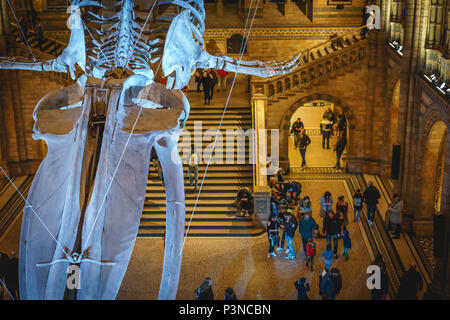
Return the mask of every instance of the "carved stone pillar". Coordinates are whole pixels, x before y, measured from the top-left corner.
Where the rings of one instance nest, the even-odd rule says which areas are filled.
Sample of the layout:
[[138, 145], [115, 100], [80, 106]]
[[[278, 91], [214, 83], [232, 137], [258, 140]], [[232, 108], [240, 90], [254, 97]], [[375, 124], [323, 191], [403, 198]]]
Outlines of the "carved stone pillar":
[[434, 49], [439, 47], [441, 41], [442, 27], [443, 26], [444, 0], [431, 0], [429, 11], [429, 20], [426, 47], [430, 49]]

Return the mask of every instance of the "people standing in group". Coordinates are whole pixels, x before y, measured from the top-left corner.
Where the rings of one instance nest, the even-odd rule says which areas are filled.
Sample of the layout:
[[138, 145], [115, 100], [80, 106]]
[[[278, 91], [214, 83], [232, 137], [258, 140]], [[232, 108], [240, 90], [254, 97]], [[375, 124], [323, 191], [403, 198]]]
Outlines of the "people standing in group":
[[330, 270], [331, 265], [333, 264], [333, 260], [334, 254], [332, 250], [330, 242], [329, 244], [328, 242], [326, 248], [324, 251], [321, 256], [322, 257], [324, 258], [325, 270]]
[[292, 124], [291, 128], [290, 133], [294, 135], [294, 145], [296, 149], [298, 146], [300, 133], [304, 130], [304, 125], [300, 117]]
[[314, 234], [317, 229], [318, 231], [318, 227], [316, 222], [312, 216], [312, 212], [308, 211], [305, 211], [302, 218], [300, 219], [299, 223], [298, 228], [302, 241], [303, 248], [305, 256], [306, 256], [307, 252], [307, 244], [309, 239], [314, 237]]
[[302, 171], [306, 165], [306, 151], [308, 146], [310, 145], [311, 141], [309, 137], [305, 132], [305, 130], [301, 130], [298, 140], [299, 147], [299, 151], [302, 159], [301, 168]]
[[308, 300], [308, 296], [307, 293], [310, 289], [310, 286], [305, 277], [303, 277], [294, 283], [295, 287], [296, 288], [298, 293], [297, 300]]
[[219, 79], [218, 84], [218, 91], [222, 90], [223, 91], [227, 90], [226, 89], [226, 82], [228, 74], [228, 72], [222, 69], [221, 69], [217, 71], [218, 79]]
[[313, 272], [314, 256], [315, 258], [316, 252], [316, 245], [313, 238], [311, 237], [308, 241], [307, 245], [306, 246], [306, 266], [308, 267], [309, 263], [310, 265], [310, 271]]
[[196, 300], [214, 300], [214, 296], [212, 288], [212, 282], [210, 278], [208, 276], [203, 282], [201, 286], [195, 291], [195, 294]]
[[191, 146], [191, 151], [188, 157], [188, 166], [189, 184], [192, 185], [194, 181], [194, 192], [198, 191], [197, 190], [198, 182], [198, 172], [199, 156], [197, 152], [195, 150], [194, 145]]
[[299, 197], [301, 193], [302, 187], [301, 183], [296, 181], [290, 181], [284, 184], [285, 192], [285, 196], [291, 200], [287, 202], [293, 202], [291, 201], [297, 202]]
[[296, 219], [292, 213], [288, 212], [285, 216], [285, 220], [284, 224], [285, 228], [285, 235], [287, 243], [288, 249], [288, 254], [286, 257], [288, 260], [289, 258], [292, 263], [295, 259], [295, 251], [293, 245], [294, 238], [296, 229], [297, 229], [298, 224]]
[[203, 80], [203, 69], [201, 68], [197, 68], [196, 71], [194, 75], [195, 77], [195, 81], [197, 84], [197, 92], [200, 92], [200, 87], [202, 86]]
[[334, 150], [336, 153], [337, 161], [335, 167], [337, 169], [341, 169], [340, 162], [341, 157], [346, 147], [347, 143], [347, 137], [344, 135], [343, 135], [339, 137], [337, 142], [334, 148]]
[[326, 146], [327, 149], [330, 149], [329, 144], [333, 122], [329, 120], [330, 119], [324, 116], [322, 121], [320, 123], [320, 132], [322, 136], [322, 147], [324, 150]]
[[345, 227], [349, 226], [348, 225], [348, 203], [344, 200], [344, 196], [340, 196], [339, 195], [338, 200], [336, 203], [336, 212], [339, 216], [343, 217], [343, 222]]
[[320, 200], [320, 218], [321, 216], [323, 220], [322, 223], [322, 228], [324, 227], [325, 219], [327, 216], [329, 211], [332, 210], [333, 200], [331, 193], [328, 191], [326, 191]]
[[281, 223], [280, 218], [277, 211], [276, 204], [273, 210], [273, 211], [270, 216], [267, 225], [267, 229], [269, 244], [269, 250], [268, 255], [269, 259], [272, 256], [276, 257], [277, 256], [275, 252], [274, 253], [274, 249], [276, 245], [279, 241], [280, 221]]
[[326, 234], [328, 244], [332, 244], [331, 243], [333, 239], [333, 247], [334, 257], [337, 258], [338, 250], [338, 241], [341, 234], [341, 221], [340, 217], [331, 210], [327, 214], [324, 225], [323, 233]]
[[404, 273], [400, 279], [400, 284], [396, 298], [398, 300], [418, 300], [417, 292], [423, 290], [423, 282], [422, 277], [419, 272], [416, 271], [416, 264], [413, 262], [411, 262], [409, 270]]
[[403, 204], [403, 200], [401, 200], [399, 194], [395, 193], [393, 196], [393, 200], [392, 204], [390, 204], [388, 209], [390, 212], [390, 221], [392, 228], [393, 233], [392, 238], [395, 239], [399, 239], [400, 237], [400, 230], [402, 219]]
[[375, 213], [377, 209], [378, 200], [381, 196], [380, 192], [379, 191], [374, 185], [373, 181], [372, 180], [368, 182], [368, 186], [366, 190], [364, 191], [363, 195], [363, 199], [366, 204], [367, 208], [368, 222], [370, 227], [374, 226], [373, 225], [373, 222], [375, 218]]
[[358, 223], [360, 214], [363, 206], [363, 196], [360, 189], [357, 189], [354, 195], [353, 196], [354, 217], [354, 222]]
[[351, 240], [349, 232], [346, 228], [343, 232], [343, 246], [344, 250], [343, 255], [345, 257], [345, 261], [349, 260], [348, 259], [349, 253], [350, 248], [351, 250]]

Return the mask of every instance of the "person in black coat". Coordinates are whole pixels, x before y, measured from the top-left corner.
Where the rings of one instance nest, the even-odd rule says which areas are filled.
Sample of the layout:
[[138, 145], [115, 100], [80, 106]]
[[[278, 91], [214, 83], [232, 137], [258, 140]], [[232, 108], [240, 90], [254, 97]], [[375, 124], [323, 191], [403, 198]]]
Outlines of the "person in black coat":
[[337, 162], [335, 166], [336, 169], [341, 169], [340, 164], [340, 159], [345, 149], [347, 143], [347, 139], [345, 135], [342, 135], [338, 140], [335, 146], [334, 151], [336, 152]]
[[209, 74], [207, 70], [204, 70], [203, 73], [201, 80], [203, 88], [204, 96], [204, 104], [210, 104], [211, 97], [210, 94], [211, 88], [214, 86], [212, 76]]
[[381, 274], [380, 288], [379, 289], [373, 288], [375, 289], [371, 289], [371, 299], [374, 300], [382, 300], [387, 296], [388, 292], [388, 285], [389, 287], [388, 277], [384, 260], [383, 259], [381, 254], [378, 254], [375, 258], [375, 259], [372, 263], [372, 265], [376, 265], [380, 268]]
[[423, 290], [423, 281], [420, 273], [416, 271], [416, 266], [413, 261], [410, 265], [410, 269], [404, 273], [400, 280], [400, 284], [396, 299], [399, 300], [418, 300], [417, 292]]
[[307, 300], [309, 299], [307, 293], [310, 289], [310, 285], [307, 282], [305, 277], [302, 277], [302, 278], [295, 282], [294, 284], [296, 289], [297, 289], [298, 295], [297, 300]]
[[367, 211], [369, 226], [372, 227], [375, 216], [375, 213], [377, 209], [378, 200], [381, 196], [381, 195], [377, 188], [374, 186], [373, 181], [369, 181], [368, 184], [369, 185], [363, 194], [363, 199], [367, 206]]
[[335, 255], [335, 259], [337, 258], [338, 246], [338, 240], [341, 233], [341, 226], [342, 222], [339, 216], [340, 215], [335, 214], [332, 210], [330, 210], [325, 218], [323, 233], [326, 233], [327, 239], [327, 243], [331, 243], [332, 238], [333, 240], [333, 251]]
[[212, 283], [210, 278], [208, 277], [207, 277], [202, 284], [196, 291], [195, 293], [196, 295], [196, 300], [214, 300], [214, 296], [212, 288]]

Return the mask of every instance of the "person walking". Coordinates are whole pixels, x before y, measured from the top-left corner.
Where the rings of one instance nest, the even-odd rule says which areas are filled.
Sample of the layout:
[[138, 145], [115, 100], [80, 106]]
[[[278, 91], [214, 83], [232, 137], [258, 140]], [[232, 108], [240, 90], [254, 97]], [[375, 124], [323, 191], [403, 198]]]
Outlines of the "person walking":
[[330, 149], [329, 144], [331, 133], [333, 123], [327, 118], [325, 117], [323, 117], [323, 119], [320, 123], [320, 132], [322, 136], [322, 148], [325, 149], [325, 144], [327, 149]]
[[344, 200], [344, 196], [340, 196], [339, 195], [338, 200], [336, 203], [336, 212], [339, 216], [343, 217], [344, 225], [346, 228], [348, 224], [348, 203]]
[[321, 256], [322, 257], [324, 258], [325, 268], [325, 270], [330, 270], [330, 267], [333, 263], [333, 258], [334, 254], [331, 248], [331, 244], [329, 243], [328, 242], [326, 248], [324, 251]]
[[358, 223], [361, 210], [362, 210], [363, 202], [363, 196], [360, 189], [357, 189], [354, 195], [353, 196], [354, 217], [353, 223], [354, 222]]
[[345, 257], [345, 261], [349, 260], [348, 259], [348, 253], [351, 248], [351, 240], [349, 232], [346, 228], [343, 233], [343, 245], [344, 251], [343, 256]]
[[269, 250], [268, 257], [270, 258], [271, 256], [275, 257], [277, 256], [275, 252], [274, 253], [274, 249], [276, 245], [279, 241], [280, 221], [280, 219], [277, 214], [273, 213], [269, 216], [269, 220], [267, 224], [267, 229], [269, 244]]
[[310, 238], [308, 241], [306, 248], [306, 266], [308, 267], [309, 264], [311, 264], [310, 267], [310, 271], [313, 272], [314, 256], [315, 258], [316, 252], [316, 245], [313, 238]]
[[398, 300], [418, 300], [417, 292], [423, 290], [423, 281], [420, 273], [416, 271], [416, 264], [413, 262], [411, 262], [409, 270], [404, 273], [400, 280], [400, 284], [396, 298]]
[[306, 151], [308, 146], [310, 145], [311, 141], [309, 137], [305, 132], [305, 130], [302, 130], [300, 133], [298, 140], [299, 147], [299, 151], [302, 158], [301, 169], [302, 171], [306, 165]]
[[203, 282], [201, 286], [195, 291], [195, 294], [196, 300], [214, 300], [214, 296], [212, 288], [212, 282], [210, 278], [208, 276]]
[[227, 90], [226, 89], [226, 83], [228, 72], [222, 69], [221, 69], [217, 71], [219, 81], [218, 84], [218, 91], [222, 90], [223, 91]]
[[393, 233], [392, 238], [395, 239], [399, 239], [400, 237], [400, 228], [402, 220], [403, 202], [404, 201], [400, 199], [399, 193], [398, 195], [397, 193], [393, 195], [393, 203], [389, 206], [388, 210], [390, 211], [390, 222], [392, 226], [393, 230], [392, 229]]
[[369, 181], [367, 189], [364, 191], [363, 195], [363, 199], [366, 204], [367, 207], [368, 221], [370, 227], [373, 227], [373, 222], [375, 217], [375, 213], [377, 209], [378, 200], [381, 196], [380, 193], [376, 187], [374, 186], [373, 181]]
[[194, 145], [191, 146], [191, 151], [188, 158], [189, 159], [188, 168], [189, 184], [192, 185], [194, 181], [194, 192], [198, 191], [197, 190], [198, 182], [198, 172], [199, 156], [195, 150]]
[[343, 136], [340, 136], [334, 148], [334, 150], [336, 153], [337, 160], [336, 164], [334, 168], [339, 169], [341, 169], [340, 164], [340, 159], [345, 149], [347, 143], [347, 139], [345, 135], [341, 135]]
[[303, 213], [303, 217], [300, 219], [298, 228], [302, 240], [303, 248], [305, 256], [307, 256], [307, 244], [309, 239], [312, 238], [314, 233], [318, 228], [317, 224], [313, 217], [311, 216], [311, 212], [307, 211]]
[[310, 286], [305, 277], [303, 277], [294, 283], [295, 287], [296, 288], [298, 293], [297, 300], [308, 300], [307, 292], [310, 290]]
[[295, 259], [295, 251], [293, 245], [295, 234], [298, 224], [296, 219], [289, 211], [285, 216], [285, 233], [288, 249], [289, 254], [285, 257], [291, 261], [292, 263]]
[[333, 281], [334, 293], [335, 296], [339, 295], [340, 292], [342, 288], [342, 278], [340, 272], [337, 268], [336, 269], [335, 267], [330, 270], [332, 281]]
[[338, 250], [338, 242], [341, 232], [341, 219], [339, 219], [339, 216], [332, 211], [329, 211], [327, 216], [326, 216], [323, 233], [325, 234], [326, 233], [327, 240], [327, 244], [331, 244], [332, 239], [333, 241], [333, 247], [334, 257], [337, 258]]
[[292, 124], [291, 128], [290, 133], [294, 135], [294, 145], [296, 149], [298, 146], [299, 140], [299, 136], [303, 129], [304, 129], [304, 125], [300, 117]]

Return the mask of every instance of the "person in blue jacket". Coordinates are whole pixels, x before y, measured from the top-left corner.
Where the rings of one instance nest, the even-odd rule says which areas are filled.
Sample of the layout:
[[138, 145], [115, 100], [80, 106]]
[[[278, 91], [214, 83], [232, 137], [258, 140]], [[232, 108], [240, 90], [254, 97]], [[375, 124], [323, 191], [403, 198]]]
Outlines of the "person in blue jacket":
[[333, 259], [334, 253], [331, 248], [331, 244], [329, 243], [328, 243], [326, 248], [322, 254], [321, 257], [324, 257], [325, 268], [326, 270], [330, 270], [330, 267], [333, 263]]
[[345, 261], [349, 260], [348, 259], [348, 252], [350, 248], [351, 250], [351, 241], [349, 233], [349, 231], [345, 229], [343, 233], [343, 243], [344, 251], [343, 256], [345, 257]]
[[312, 216], [311, 217], [311, 212], [304, 212], [303, 217], [300, 219], [298, 228], [301, 237], [305, 256], [306, 256], [306, 249], [307, 243], [310, 238], [313, 238], [313, 234], [315, 230], [318, 230], [318, 226], [316, 222]]

